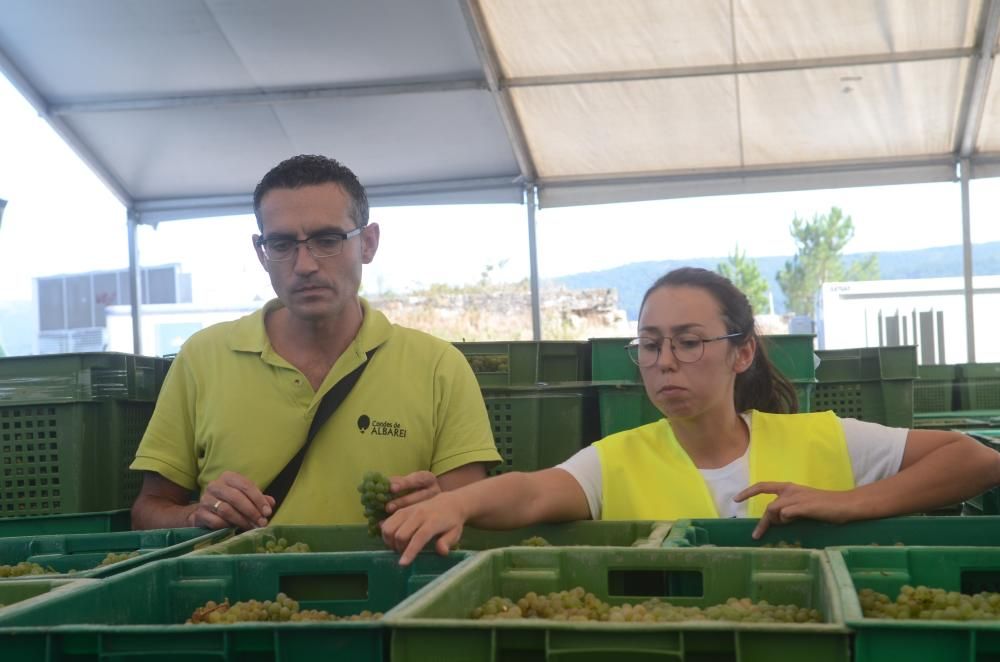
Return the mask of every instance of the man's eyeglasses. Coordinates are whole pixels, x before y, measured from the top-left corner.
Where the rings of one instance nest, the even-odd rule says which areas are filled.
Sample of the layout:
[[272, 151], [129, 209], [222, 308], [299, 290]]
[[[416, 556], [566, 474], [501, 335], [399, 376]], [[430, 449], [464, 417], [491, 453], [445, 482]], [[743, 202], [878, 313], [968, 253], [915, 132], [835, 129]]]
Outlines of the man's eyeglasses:
[[733, 333], [711, 338], [703, 338], [693, 333], [683, 333], [672, 337], [655, 337], [643, 336], [633, 339], [625, 348], [631, 360], [641, 368], [649, 368], [657, 363], [664, 343], [668, 343], [675, 359], [681, 363], [695, 363], [703, 357], [706, 343], [743, 336], [743, 333]]
[[256, 243], [262, 250], [266, 259], [272, 262], [286, 261], [292, 258], [297, 254], [299, 245], [304, 244], [311, 255], [315, 258], [333, 257], [341, 253], [345, 241], [361, 233], [365, 226], [361, 226], [345, 233], [333, 231], [325, 231], [300, 240], [286, 237], [258, 238]]

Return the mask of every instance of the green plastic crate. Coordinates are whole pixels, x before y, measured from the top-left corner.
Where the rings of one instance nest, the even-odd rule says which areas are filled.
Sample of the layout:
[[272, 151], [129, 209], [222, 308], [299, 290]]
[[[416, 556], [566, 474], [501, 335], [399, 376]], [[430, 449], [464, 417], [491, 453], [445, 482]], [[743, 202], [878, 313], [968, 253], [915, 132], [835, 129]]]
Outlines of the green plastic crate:
[[664, 542], [664, 547], [693, 547], [709, 545], [717, 547], [757, 547], [782, 543], [800, 545], [804, 548], [822, 549], [827, 547], [851, 545], [869, 545], [892, 546], [900, 544], [930, 546], [1000, 546], [1000, 518], [920, 517], [892, 518], [837, 524], [805, 520], [796, 521], [783, 525], [770, 527], [759, 540], [752, 539], [751, 534], [758, 522], [757, 518], [680, 520], [673, 525]]
[[129, 508], [102, 512], [59, 515], [32, 517], [16, 517], [0, 518], [0, 538], [20, 536], [57, 535], [127, 531], [131, 529], [131, 517]]
[[833, 410], [839, 417], [846, 417], [883, 424], [892, 427], [913, 428], [913, 380], [894, 380], [866, 382], [817, 383], [813, 394], [812, 411]]
[[[782, 660], [832, 661], [849, 659], [849, 632], [843, 624], [838, 593], [824, 554], [805, 550], [753, 550], [581, 548], [549, 549], [508, 548], [481, 553], [387, 616], [392, 629], [392, 662], [468, 662], [510, 660], [739, 660], [743, 662]], [[474, 608], [496, 594], [516, 600], [531, 590], [541, 593], [569, 589], [580, 586], [613, 605], [660, 597], [678, 605], [709, 606], [735, 596], [780, 603], [793, 603], [822, 611], [825, 624], [782, 625], [702, 621], [646, 624], [561, 622], [541, 619], [478, 621], [468, 618]]]
[[598, 401], [600, 416], [600, 436], [604, 437], [618, 432], [654, 422], [663, 418], [663, 414], [650, 401], [642, 385], [626, 384], [601, 384], [596, 386], [598, 393]]
[[914, 412], [936, 412], [960, 409], [957, 384], [958, 378], [958, 365], [919, 365], [918, 370], [919, 379], [914, 383]]
[[988, 429], [988, 426], [995, 425], [1000, 426], [1000, 411], [992, 410], [972, 410], [968, 411], [914, 412], [914, 427], [934, 429], [959, 429], [968, 430], [978, 428]]
[[[0, 538], [0, 565], [12, 565], [24, 561], [54, 570], [53, 574], [29, 576], [30, 578], [47, 577], [72, 572], [73, 577], [101, 578], [114, 575], [153, 561], [182, 555], [202, 547], [211, 545], [231, 536], [232, 529], [210, 531], [198, 527], [94, 534], [58, 535]], [[138, 551], [140, 556], [104, 566], [98, 566], [110, 552], [120, 553]], [[19, 581], [22, 578], [10, 578], [0, 582]]]
[[840, 591], [847, 625], [855, 632], [855, 662], [881, 662], [885, 660], [919, 660], [923, 662], [949, 662], [957, 660], [981, 662], [1000, 659], [1000, 622], [992, 621], [961, 622], [926, 620], [908, 620], [904, 621], [864, 618], [857, 597], [857, 590], [869, 588], [895, 599], [903, 585], [920, 585], [968, 593], [1000, 590], [1000, 550], [984, 548], [949, 548], [916, 547], [912, 548], [849, 548], [827, 551]]
[[[528, 538], [539, 536], [555, 546], [659, 546], [670, 528], [670, 524], [647, 521], [583, 521], [561, 524], [546, 524], [505, 531], [492, 531], [465, 527], [458, 548], [467, 551], [484, 550], [517, 545]], [[252, 554], [268, 540], [284, 538], [290, 543], [305, 542], [313, 552], [380, 551], [386, 549], [382, 539], [368, 536], [366, 525], [314, 526], [289, 525], [267, 527], [250, 531], [192, 553], [192, 555], [225, 554]]]
[[0, 582], [0, 615], [12, 613], [16, 610], [27, 608], [58, 597], [70, 590], [78, 590], [96, 582], [91, 579], [25, 579], [17, 581]]
[[158, 372], [165, 374], [166, 360], [157, 358], [119, 353], [76, 353], [10, 357], [0, 358], [0, 404], [23, 403], [42, 403], [115, 399], [155, 401], [159, 391]]
[[34, 516], [101, 511], [131, 507], [141, 487], [142, 474], [128, 469], [153, 411], [154, 402], [110, 399], [58, 403], [0, 404], [0, 517]]
[[821, 382], [837, 382], [874, 381], [904, 379], [918, 379], [916, 353], [916, 346], [907, 346], [829, 350], [816, 350], [820, 362], [816, 369], [816, 378]]
[[811, 334], [788, 334], [786, 335], [767, 335], [762, 337], [769, 359], [783, 376], [794, 382], [810, 382], [815, 379], [816, 371], [814, 357], [814, 344], [815, 336]]
[[590, 381], [591, 376], [590, 343], [569, 341], [509, 341], [505, 342], [459, 342], [454, 344], [470, 362], [481, 386], [514, 386], [547, 383]]
[[492, 470], [493, 474], [511, 471], [532, 471], [555, 466], [598, 438], [598, 425], [594, 391], [588, 385], [546, 386], [484, 389], [483, 396], [491, 424], [497, 449], [502, 459], [501, 464]]
[[985, 363], [983, 364], [966, 364], [959, 366], [959, 398], [961, 410], [1000, 410], [1000, 363]]
[[290, 623], [244, 623], [228, 625], [183, 625], [192, 612], [209, 600], [273, 599], [281, 590], [299, 602], [303, 609], [323, 609], [342, 616], [367, 610], [386, 612], [470, 555], [455, 552], [447, 557], [422, 553], [409, 568], [399, 567], [397, 554], [389, 552], [365, 553], [185, 557], [157, 562], [7, 615], [0, 611], [0, 646], [6, 662], [45, 660], [137, 660], [155, 656], [165, 660], [279, 660], [287, 662], [323, 659], [380, 662], [385, 659], [385, 642], [388, 636], [385, 621]]
[[597, 381], [621, 381], [637, 383], [641, 381], [638, 367], [629, 357], [625, 349], [632, 338], [618, 337], [614, 338], [590, 338], [592, 357], [592, 380]]

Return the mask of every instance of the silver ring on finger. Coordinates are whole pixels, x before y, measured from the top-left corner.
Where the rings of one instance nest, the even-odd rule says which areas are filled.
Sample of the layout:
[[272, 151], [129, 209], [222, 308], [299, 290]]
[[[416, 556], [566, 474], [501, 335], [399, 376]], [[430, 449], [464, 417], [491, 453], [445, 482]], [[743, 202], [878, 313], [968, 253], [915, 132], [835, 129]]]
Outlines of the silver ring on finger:
[[219, 507], [222, 503], [221, 499], [215, 502], [211, 507], [211, 510], [216, 514], [220, 513], [219, 512]]

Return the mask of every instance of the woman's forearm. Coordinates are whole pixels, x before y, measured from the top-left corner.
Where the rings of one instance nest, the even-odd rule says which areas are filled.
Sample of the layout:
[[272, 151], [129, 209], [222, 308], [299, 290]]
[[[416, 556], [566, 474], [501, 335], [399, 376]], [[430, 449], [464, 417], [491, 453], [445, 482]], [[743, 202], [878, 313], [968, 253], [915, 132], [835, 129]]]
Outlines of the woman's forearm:
[[965, 436], [929, 453], [911, 466], [888, 478], [854, 489], [857, 500], [857, 519], [870, 519], [931, 510], [960, 502], [1000, 484], [1000, 454], [979, 444]]

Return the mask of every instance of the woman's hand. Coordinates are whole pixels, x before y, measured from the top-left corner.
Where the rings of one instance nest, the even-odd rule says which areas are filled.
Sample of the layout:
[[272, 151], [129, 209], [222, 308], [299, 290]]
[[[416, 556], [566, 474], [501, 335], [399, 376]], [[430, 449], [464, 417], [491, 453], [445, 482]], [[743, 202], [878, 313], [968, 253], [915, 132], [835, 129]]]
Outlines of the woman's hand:
[[[393, 495], [393, 499], [386, 504], [386, 512], [390, 514], [405, 507], [433, 498], [443, 491], [440, 486], [437, 477], [431, 471], [418, 471], [402, 476], [390, 476], [390, 491]], [[401, 493], [401, 496], [395, 496]]]
[[466, 518], [460, 500], [456, 498], [453, 492], [445, 492], [431, 498], [398, 510], [380, 524], [384, 543], [401, 554], [400, 565], [405, 566], [410, 564], [416, 556], [434, 537], [438, 536], [435, 546], [437, 552], [442, 555], [447, 555], [450, 549], [460, 538]]
[[769, 503], [752, 534], [752, 539], [759, 539], [772, 524], [784, 524], [797, 519], [805, 518], [837, 523], [842, 523], [859, 519], [857, 500], [853, 490], [843, 491], [822, 490], [785, 482], [759, 482], [747, 488], [734, 497], [734, 501], [741, 502], [760, 494], [774, 494], [778, 497]]

